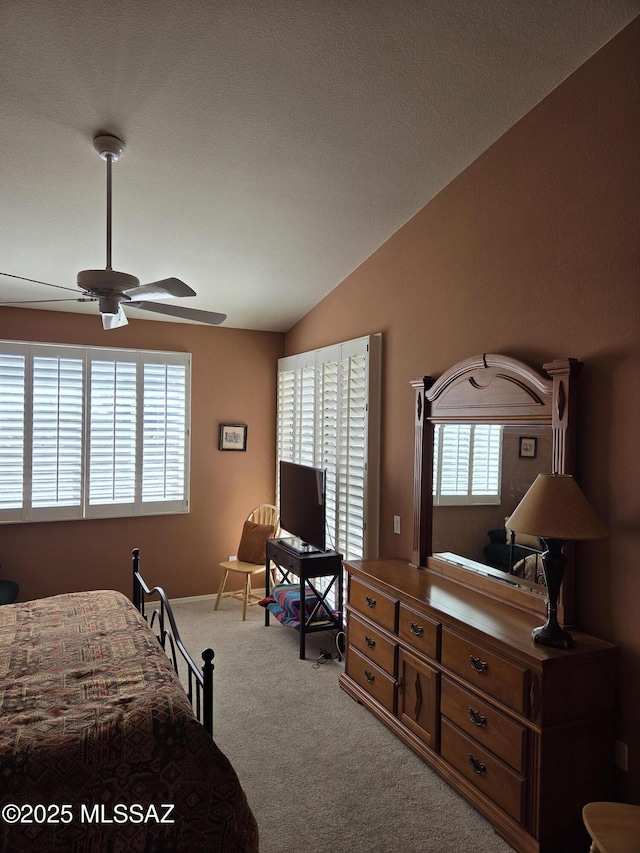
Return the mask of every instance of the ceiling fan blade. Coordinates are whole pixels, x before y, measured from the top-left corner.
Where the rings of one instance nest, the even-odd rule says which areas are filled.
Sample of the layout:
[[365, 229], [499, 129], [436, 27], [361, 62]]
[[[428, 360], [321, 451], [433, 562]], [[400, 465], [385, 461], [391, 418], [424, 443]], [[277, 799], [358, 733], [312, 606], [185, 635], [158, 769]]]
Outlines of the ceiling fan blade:
[[222, 313], [212, 312], [202, 310], [179, 306], [160, 304], [143, 301], [141, 302], [135, 301], [127, 303], [129, 307], [134, 307], [153, 312], [195, 321], [206, 324], [213, 325], [217, 325], [221, 323], [226, 319], [227, 315]]
[[150, 299], [196, 296], [196, 294], [194, 290], [177, 278], [170, 278], [145, 284], [126, 290], [125, 293], [133, 299], [138, 300], [139, 298]]
[[110, 330], [124, 326], [128, 324], [127, 318], [121, 305], [119, 305], [117, 314], [112, 314], [102, 313], [102, 322], [104, 330]]
[[8, 305], [35, 304], [48, 303], [71, 302], [91, 302], [96, 300], [88, 297], [85, 298], [81, 297], [79, 298], [49, 299], [43, 300], [17, 300], [5, 302], [0, 302], [0, 305]]
[[69, 290], [67, 291], [77, 292], [77, 288], [72, 288], [32, 279], [25, 277], [7, 273], [3, 272], [0, 272], [0, 275], [9, 277], [20, 280], [43, 285], [60, 289]]

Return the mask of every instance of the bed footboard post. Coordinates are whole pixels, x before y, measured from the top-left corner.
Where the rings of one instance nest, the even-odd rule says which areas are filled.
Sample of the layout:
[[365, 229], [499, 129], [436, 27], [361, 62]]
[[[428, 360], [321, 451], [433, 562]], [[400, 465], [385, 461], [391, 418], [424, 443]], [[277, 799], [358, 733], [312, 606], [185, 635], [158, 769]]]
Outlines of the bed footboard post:
[[142, 612], [141, 601], [142, 592], [138, 578], [140, 548], [134, 548], [132, 552], [133, 580], [133, 604], [139, 612]]
[[214, 663], [213, 665], [214, 652], [212, 648], [207, 648], [202, 652], [203, 664], [202, 670], [203, 678], [203, 714], [202, 723], [207, 732], [211, 735], [213, 734], [213, 679]]

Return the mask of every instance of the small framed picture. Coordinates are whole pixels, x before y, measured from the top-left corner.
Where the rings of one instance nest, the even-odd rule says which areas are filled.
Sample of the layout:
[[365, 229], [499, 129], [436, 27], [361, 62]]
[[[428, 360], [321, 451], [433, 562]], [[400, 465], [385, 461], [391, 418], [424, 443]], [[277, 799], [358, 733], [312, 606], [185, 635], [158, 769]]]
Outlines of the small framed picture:
[[519, 444], [519, 458], [537, 458], [537, 437], [520, 437]]
[[247, 447], [247, 434], [248, 426], [245, 424], [220, 424], [219, 439], [219, 449], [225, 451], [246, 451]]

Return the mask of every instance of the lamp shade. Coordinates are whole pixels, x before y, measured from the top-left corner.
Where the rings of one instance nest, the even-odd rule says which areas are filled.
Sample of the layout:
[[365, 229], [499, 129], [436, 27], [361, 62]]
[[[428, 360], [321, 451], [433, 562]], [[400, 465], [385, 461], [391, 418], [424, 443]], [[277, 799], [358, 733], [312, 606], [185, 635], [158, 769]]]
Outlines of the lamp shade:
[[598, 538], [608, 535], [606, 529], [595, 514], [583, 493], [571, 475], [551, 474], [539, 474], [507, 522], [507, 527], [517, 532], [532, 534], [547, 539], [576, 540]]

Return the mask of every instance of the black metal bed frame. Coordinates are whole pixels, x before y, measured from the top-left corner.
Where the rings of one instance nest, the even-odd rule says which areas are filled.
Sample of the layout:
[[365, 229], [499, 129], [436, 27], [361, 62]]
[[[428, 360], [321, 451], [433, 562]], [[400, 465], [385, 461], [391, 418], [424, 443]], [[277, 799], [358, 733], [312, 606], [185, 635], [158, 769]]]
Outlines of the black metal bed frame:
[[[149, 588], [139, 572], [140, 550], [136, 548], [132, 550], [133, 576], [133, 603], [152, 630], [157, 618], [158, 626], [157, 639], [171, 661], [175, 671], [179, 675], [177, 651], [187, 665], [187, 694], [197, 718], [212, 736], [213, 730], [213, 666], [214, 651], [209, 647], [202, 652], [203, 664], [201, 671], [189, 654], [181, 639], [170, 604], [163, 589], [159, 587]], [[146, 596], [157, 596], [160, 602], [154, 601], [154, 609], [149, 620], [146, 611]]]

